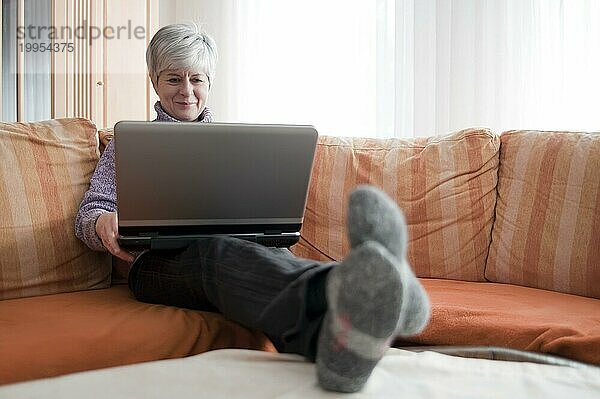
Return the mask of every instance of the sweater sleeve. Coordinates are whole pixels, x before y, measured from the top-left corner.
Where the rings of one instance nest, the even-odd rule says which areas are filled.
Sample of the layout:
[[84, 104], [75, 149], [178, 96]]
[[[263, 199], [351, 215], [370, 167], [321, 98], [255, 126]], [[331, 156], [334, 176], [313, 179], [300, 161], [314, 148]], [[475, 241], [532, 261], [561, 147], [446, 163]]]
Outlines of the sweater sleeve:
[[85, 193], [75, 220], [75, 230], [76, 236], [92, 249], [99, 251], [106, 251], [99, 236], [97, 235], [95, 225], [99, 216], [104, 213], [117, 211], [116, 198], [115, 164], [114, 153], [114, 143], [111, 141], [107, 146], [97, 165], [90, 182], [90, 187]]

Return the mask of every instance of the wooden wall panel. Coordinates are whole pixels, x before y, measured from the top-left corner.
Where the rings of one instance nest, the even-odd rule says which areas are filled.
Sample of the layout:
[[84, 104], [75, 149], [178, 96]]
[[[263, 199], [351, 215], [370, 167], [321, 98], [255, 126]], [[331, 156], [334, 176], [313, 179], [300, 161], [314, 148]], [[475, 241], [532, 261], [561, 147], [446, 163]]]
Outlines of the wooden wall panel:
[[[105, 56], [107, 73], [105, 82], [106, 96], [106, 109], [107, 113], [105, 126], [112, 126], [120, 120], [127, 119], [147, 120], [149, 95], [145, 59], [145, 54], [149, 27], [147, 26], [150, 12], [147, 0], [105, 0], [107, 4], [106, 21], [116, 32], [121, 38], [106, 39]], [[143, 29], [143, 38], [140, 33]]]
[[[95, 79], [102, 69], [102, 60], [98, 47], [102, 48], [102, 40], [90, 40], [89, 26], [99, 27], [101, 23], [103, 0], [54, 0], [53, 15], [53, 25], [58, 30], [62, 31], [52, 43], [60, 45], [61, 51], [53, 52], [52, 103], [52, 118], [69, 117], [84, 117], [90, 119], [98, 125], [103, 119], [103, 110], [92, 105], [102, 103], [102, 92], [97, 90]], [[71, 34], [67, 33], [70, 28]]]
[[[55, 27], [70, 27], [74, 30], [83, 27], [87, 33], [85, 37], [73, 36], [70, 41], [74, 48], [73, 52], [55, 52], [53, 58], [53, 100], [52, 117], [84, 117], [92, 120], [98, 128], [111, 127], [118, 121], [125, 119], [148, 120], [154, 99], [147, 75], [145, 61], [145, 50], [149, 39], [158, 25], [158, 0], [54, 0], [53, 17]], [[56, 39], [64, 42], [68, 39]]]

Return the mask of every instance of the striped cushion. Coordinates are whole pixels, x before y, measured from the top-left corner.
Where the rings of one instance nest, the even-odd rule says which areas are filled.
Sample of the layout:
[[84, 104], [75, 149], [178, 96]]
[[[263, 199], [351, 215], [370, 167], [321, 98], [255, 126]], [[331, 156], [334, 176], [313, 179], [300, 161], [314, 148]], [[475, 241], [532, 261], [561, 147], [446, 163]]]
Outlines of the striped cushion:
[[299, 256], [323, 260], [341, 260], [350, 249], [345, 232], [347, 194], [358, 184], [372, 184], [385, 190], [404, 209], [409, 227], [409, 259], [417, 275], [421, 277], [438, 277], [476, 281], [484, 281], [484, 267], [490, 240], [496, 193], [499, 141], [498, 137], [485, 129], [470, 129], [442, 137], [418, 138], [411, 140], [320, 137], [317, 150], [300, 243], [291, 249]]
[[40, 295], [93, 288], [104, 288], [110, 284], [110, 260], [106, 254], [92, 252], [74, 236], [74, 221], [77, 210], [95, 167], [98, 157], [96, 129], [92, 123], [83, 119], [64, 119], [33, 123], [0, 123], [0, 299]]
[[497, 209], [492, 244], [486, 270], [486, 276], [490, 281], [516, 284], [600, 298], [600, 135], [580, 133], [524, 131], [512, 131], [501, 134], [501, 146]]

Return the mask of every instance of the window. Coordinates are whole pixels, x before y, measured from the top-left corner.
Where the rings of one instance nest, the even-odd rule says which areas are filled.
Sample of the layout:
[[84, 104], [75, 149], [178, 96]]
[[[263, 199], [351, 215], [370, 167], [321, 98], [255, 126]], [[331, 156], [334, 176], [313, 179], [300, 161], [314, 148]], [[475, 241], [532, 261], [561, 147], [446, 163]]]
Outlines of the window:
[[49, 119], [51, 115], [51, 71], [52, 55], [50, 51], [44, 51], [45, 47], [48, 43], [45, 37], [38, 37], [35, 28], [31, 30], [27, 27], [51, 26], [51, 2], [31, 0], [2, 0], [2, 120], [9, 121], [27, 121]]
[[179, 0], [176, 4], [163, 0], [160, 5], [170, 12], [161, 15], [160, 25], [191, 20], [202, 23], [215, 38], [220, 48], [220, 63], [209, 103], [217, 119], [227, 121], [312, 123], [324, 134], [356, 136], [403, 137], [443, 134], [468, 127], [485, 126], [499, 132], [510, 129], [599, 130], [600, 120], [596, 99], [600, 84], [600, 0], [326, 0], [243, 0]]

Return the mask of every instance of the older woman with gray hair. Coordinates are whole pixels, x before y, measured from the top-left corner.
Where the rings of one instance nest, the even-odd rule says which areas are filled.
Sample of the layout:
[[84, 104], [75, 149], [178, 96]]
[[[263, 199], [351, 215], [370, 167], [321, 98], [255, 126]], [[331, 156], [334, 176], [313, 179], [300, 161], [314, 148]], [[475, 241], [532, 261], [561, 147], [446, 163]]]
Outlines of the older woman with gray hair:
[[146, 54], [149, 75], [155, 90], [160, 100], [155, 106], [159, 121], [212, 122], [212, 116], [206, 107], [206, 103], [215, 71], [218, 56], [216, 44], [212, 38], [195, 27], [191, 27], [187, 25], [170, 25], [160, 30], [153, 38]]
[[[301, 354], [316, 362], [319, 383], [325, 389], [343, 392], [359, 391], [395, 337], [412, 335], [422, 331], [430, 315], [428, 298], [406, 260], [407, 230], [403, 215], [395, 203], [382, 192], [372, 187], [362, 186], [353, 191], [349, 200], [347, 228], [352, 250], [343, 261], [327, 263], [297, 258], [286, 249], [267, 248], [252, 242], [226, 237], [202, 238], [183, 250], [149, 251], [139, 254], [132, 254], [119, 247], [116, 196], [114, 146], [110, 143], [100, 159], [76, 218], [76, 235], [93, 250], [106, 251], [130, 263], [129, 285], [136, 298], [141, 301], [204, 310], [218, 311], [228, 318], [265, 333], [280, 352]], [[212, 115], [206, 105], [215, 73], [217, 50], [214, 40], [194, 25], [175, 24], [161, 28], [151, 40], [146, 54], [149, 76], [160, 101], [156, 102], [157, 121], [205, 123], [212, 121]]]

